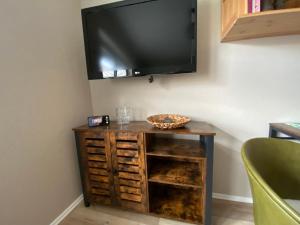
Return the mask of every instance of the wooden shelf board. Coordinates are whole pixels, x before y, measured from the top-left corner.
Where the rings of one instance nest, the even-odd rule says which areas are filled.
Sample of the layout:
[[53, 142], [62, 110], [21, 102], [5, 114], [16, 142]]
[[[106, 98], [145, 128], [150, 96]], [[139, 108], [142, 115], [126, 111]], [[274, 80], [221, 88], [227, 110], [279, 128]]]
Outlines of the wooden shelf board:
[[198, 160], [203, 160], [205, 156], [204, 155], [204, 148], [201, 146], [199, 141], [191, 140], [174, 139], [162, 138], [155, 138], [155, 140], [153, 140], [153, 143], [149, 148], [146, 154], [149, 156], [172, 157], [175, 158], [191, 159]]
[[272, 10], [270, 10], [254, 13], [252, 13], [246, 14], [240, 17], [254, 17], [268, 15], [286, 14], [289, 13], [298, 13], [300, 12], [300, 8], [291, 8], [289, 9]]
[[164, 186], [166, 187], [152, 187], [150, 193], [150, 212], [166, 218], [174, 218], [178, 220], [200, 224], [202, 224], [203, 220], [203, 213], [202, 194], [200, 190], [196, 191], [191, 189], [192, 190], [185, 190]]
[[300, 8], [294, 8], [292, 9], [287, 9], [266, 11], [258, 13], [248, 14], [243, 15], [237, 18], [236, 20], [230, 28], [224, 35], [222, 38], [222, 42], [226, 42], [246, 39], [266, 37], [287, 35], [294, 34], [300, 34]]
[[202, 184], [201, 172], [202, 166], [201, 164], [193, 162], [176, 161], [170, 160], [164, 160], [158, 159], [156, 160], [151, 160], [150, 162], [151, 168], [149, 174], [149, 181], [158, 183], [169, 184], [180, 186], [191, 187], [201, 188]]
[[148, 182], [160, 184], [166, 184], [175, 186], [180, 187], [188, 187], [200, 189], [203, 187], [199, 185], [193, 185], [185, 184], [170, 182], [162, 180], [150, 179], [152, 178], [148, 179]]

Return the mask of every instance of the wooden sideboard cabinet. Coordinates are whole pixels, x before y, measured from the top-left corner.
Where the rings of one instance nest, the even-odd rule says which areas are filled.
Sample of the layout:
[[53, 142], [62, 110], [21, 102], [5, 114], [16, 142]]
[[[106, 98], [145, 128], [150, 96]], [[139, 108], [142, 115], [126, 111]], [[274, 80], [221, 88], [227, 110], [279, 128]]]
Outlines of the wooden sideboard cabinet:
[[163, 217], [200, 224], [211, 225], [212, 178], [213, 172], [213, 153], [215, 130], [213, 126], [203, 122], [191, 122], [184, 128], [169, 130], [160, 130], [152, 127], [145, 122], [132, 122], [124, 127], [113, 122], [107, 127], [90, 128], [83, 126], [73, 129], [75, 133], [85, 205], [96, 204], [101, 204], [119, 207], [143, 213], [148, 213]]

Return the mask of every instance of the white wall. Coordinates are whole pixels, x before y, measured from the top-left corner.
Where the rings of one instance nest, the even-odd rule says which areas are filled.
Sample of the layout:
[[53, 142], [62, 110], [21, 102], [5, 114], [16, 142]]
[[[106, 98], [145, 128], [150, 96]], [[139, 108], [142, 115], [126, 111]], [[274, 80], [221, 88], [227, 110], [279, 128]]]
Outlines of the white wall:
[[[136, 119], [143, 120], [149, 115], [159, 113], [178, 113], [189, 116], [194, 120], [202, 120], [214, 124], [219, 130], [216, 139], [214, 177], [214, 192], [248, 197], [251, 193], [240, 155], [240, 149], [243, 142], [249, 138], [268, 135], [268, 122], [300, 121], [300, 106], [299, 102], [300, 96], [299, 86], [300, 82], [300, 36], [278, 37], [243, 41], [221, 44], [219, 36], [220, 24], [220, 0], [198, 0], [198, 68], [196, 74], [156, 76], [154, 84], [149, 84], [146, 78], [90, 81], [94, 114], [109, 114], [114, 116], [116, 107], [122, 105], [130, 105], [136, 109]], [[111, 1], [91, 0], [82, 0], [82, 8]]]
[[44, 0], [40, 1], [34, 0], [19, 1], [15, 0], [2, 0], [0, 10], [0, 25], [1, 31], [0, 42], [0, 137], [0, 225], [45, 225], [49, 224], [78, 197], [81, 193], [75, 142], [72, 128], [86, 123], [86, 118], [92, 111], [88, 81], [85, 72], [85, 65], [79, 0]]

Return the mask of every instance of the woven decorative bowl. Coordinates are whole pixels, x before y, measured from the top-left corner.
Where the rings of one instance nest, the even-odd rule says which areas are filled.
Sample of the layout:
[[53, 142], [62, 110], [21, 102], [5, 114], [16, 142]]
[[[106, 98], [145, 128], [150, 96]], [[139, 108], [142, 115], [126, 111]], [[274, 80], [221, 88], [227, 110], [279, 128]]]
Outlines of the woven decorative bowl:
[[147, 122], [160, 129], [172, 129], [179, 128], [185, 126], [189, 121], [190, 123], [191, 119], [185, 116], [172, 114], [160, 114], [158, 115], [154, 115], [147, 118]]

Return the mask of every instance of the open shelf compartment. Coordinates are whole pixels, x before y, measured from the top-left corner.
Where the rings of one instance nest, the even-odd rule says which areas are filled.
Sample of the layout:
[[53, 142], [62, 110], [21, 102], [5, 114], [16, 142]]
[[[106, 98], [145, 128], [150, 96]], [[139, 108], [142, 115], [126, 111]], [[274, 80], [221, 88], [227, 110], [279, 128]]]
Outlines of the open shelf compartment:
[[194, 140], [179, 139], [171, 138], [167, 136], [165, 137], [161, 137], [163, 136], [158, 137], [153, 134], [148, 134], [147, 136], [146, 134], [147, 143], [146, 152], [147, 156], [155, 156], [173, 158], [181, 158], [188, 159], [201, 160], [205, 157], [204, 152], [205, 152], [203, 147], [200, 143], [200, 141]]
[[186, 188], [184, 189], [171, 186], [167, 185], [151, 184], [149, 187], [150, 208], [150, 212], [166, 218], [175, 218], [178, 220], [200, 224], [203, 224], [203, 213], [204, 215], [202, 193], [201, 189]]
[[152, 157], [148, 159], [148, 181], [154, 183], [171, 184], [171, 185], [191, 187], [197, 188], [201, 188], [203, 183], [203, 178], [202, 173], [204, 170], [205, 160], [199, 161], [184, 160], [178, 159], [169, 158], [169, 159], [162, 157]]

